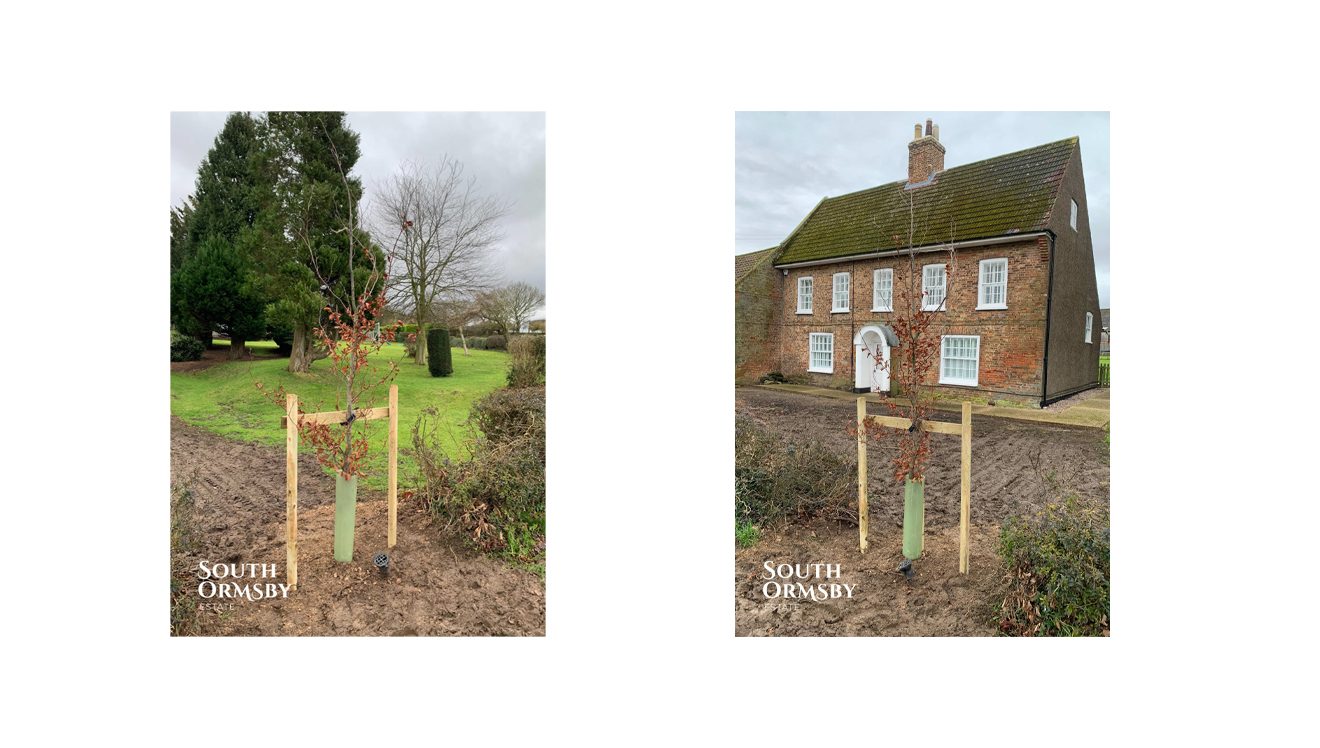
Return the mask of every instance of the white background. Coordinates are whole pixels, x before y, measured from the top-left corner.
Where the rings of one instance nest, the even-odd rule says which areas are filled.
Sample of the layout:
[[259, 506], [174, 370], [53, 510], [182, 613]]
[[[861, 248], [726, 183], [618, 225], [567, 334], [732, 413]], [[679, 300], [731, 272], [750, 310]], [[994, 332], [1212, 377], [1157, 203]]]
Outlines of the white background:
[[[1206, 3], [1188, 11], [1073, 3], [554, 3], [442, 5], [232, 2], [210, 8], [121, 4], [9, 6], [5, 25], [3, 145], [6, 460], [4, 625], [7, 731], [46, 744], [114, 737], [147, 744], [370, 743], [609, 745], [740, 744], [956, 745], [1293, 742], [1314, 701], [1315, 496], [1315, 132], [1312, 29], [1283, 5], [1260, 1], [1227, 14]], [[166, 619], [168, 445], [165, 347], [169, 113], [172, 109], [547, 110], [548, 290], [555, 312], [550, 353], [548, 637], [528, 640], [170, 640]], [[735, 640], [731, 573], [733, 113], [737, 110], [1111, 110], [1113, 269], [1118, 374], [1113, 406], [1113, 638], [1106, 640]]]

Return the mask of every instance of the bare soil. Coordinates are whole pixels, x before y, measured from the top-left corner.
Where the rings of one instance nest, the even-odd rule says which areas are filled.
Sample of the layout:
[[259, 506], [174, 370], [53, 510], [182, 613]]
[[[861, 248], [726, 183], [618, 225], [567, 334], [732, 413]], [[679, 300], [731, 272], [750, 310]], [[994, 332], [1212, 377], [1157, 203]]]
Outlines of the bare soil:
[[[309, 455], [299, 455], [299, 586], [286, 599], [238, 600], [200, 599], [195, 578], [184, 588], [197, 604], [195, 632], [204, 635], [420, 636], [437, 635], [482, 636], [545, 635], [545, 583], [539, 575], [469, 551], [460, 540], [441, 531], [424, 507], [400, 495], [397, 546], [392, 550], [389, 575], [382, 575], [372, 562], [373, 554], [386, 550], [386, 497], [359, 488], [354, 561], [341, 564], [332, 560], [334, 482]], [[285, 456], [282, 448], [231, 441], [171, 418], [171, 482], [189, 487], [194, 504], [189, 523], [190, 546], [173, 559], [173, 567], [196, 571], [201, 560], [214, 564], [276, 564], [278, 576], [257, 582], [285, 582]]]
[[[1005, 572], [996, 553], [1000, 526], [1009, 517], [1027, 515], [1067, 493], [1109, 502], [1109, 454], [1101, 430], [987, 417], [973, 417], [970, 574], [958, 574], [958, 536], [960, 493], [959, 438], [933, 434], [933, 457], [926, 476], [926, 544], [911, 582], [896, 570], [902, 559], [902, 486], [894, 481], [890, 467], [895, 442], [872, 443], [868, 449], [868, 496], [870, 524], [867, 554], [860, 554], [856, 525], [818, 520], [764, 531], [759, 543], [736, 552], [735, 629], [738, 635], [820, 636], [843, 635], [970, 636], [997, 634], [997, 609], [1005, 588]], [[845, 454], [856, 455], [856, 440], [847, 432], [855, 419], [855, 405], [844, 401], [758, 388], [738, 388], [736, 410], [795, 443], [818, 441]], [[858, 585], [851, 599], [790, 601], [764, 595], [767, 560], [773, 564], [839, 563], [841, 578], [793, 580], [807, 584], [839, 582]], [[956, 421], [956, 414], [937, 412], [934, 419]], [[888, 414], [881, 406], [871, 405], [870, 413]]]

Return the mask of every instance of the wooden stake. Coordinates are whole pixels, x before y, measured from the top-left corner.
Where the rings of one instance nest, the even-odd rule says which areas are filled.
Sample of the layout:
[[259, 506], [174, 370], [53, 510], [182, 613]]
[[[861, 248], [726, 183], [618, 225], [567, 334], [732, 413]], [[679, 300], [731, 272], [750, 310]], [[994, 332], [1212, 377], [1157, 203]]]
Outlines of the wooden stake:
[[961, 461], [961, 501], [960, 524], [960, 550], [959, 565], [960, 573], [967, 574], [969, 563], [970, 482], [971, 470], [971, 444], [972, 436], [971, 413], [971, 406], [970, 402], [963, 402], [962, 407]]
[[397, 498], [398, 396], [397, 384], [391, 384], [389, 394], [388, 418], [389, 422], [388, 443], [388, 516], [387, 547], [391, 549], [395, 546], [397, 539]]
[[857, 436], [858, 458], [858, 496], [860, 549], [863, 554], [867, 547], [868, 523], [867, 488], [867, 453], [865, 436], [866, 404], [864, 396], [857, 399]]
[[298, 400], [296, 395], [287, 393], [286, 400], [286, 549], [287, 554], [286, 567], [286, 575], [290, 589], [297, 590], [297, 495], [298, 471], [297, 460], [298, 438]]

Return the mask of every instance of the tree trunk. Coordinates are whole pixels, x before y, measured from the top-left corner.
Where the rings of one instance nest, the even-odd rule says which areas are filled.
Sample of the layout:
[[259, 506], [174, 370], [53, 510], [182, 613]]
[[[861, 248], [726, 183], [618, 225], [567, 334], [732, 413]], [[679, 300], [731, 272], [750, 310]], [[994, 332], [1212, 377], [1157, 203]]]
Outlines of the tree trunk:
[[426, 365], [428, 353], [427, 338], [425, 324], [419, 321], [417, 324], [417, 341], [415, 362], [419, 365]]
[[460, 337], [462, 344], [463, 352], [465, 356], [470, 355], [468, 349], [465, 337], [464, 327], [461, 324], [459, 327], [460, 333]]
[[288, 371], [294, 373], [303, 373], [308, 372], [312, 361], [311, 350], [312, 338], [305, 323], [297, 322], [293, 326], [293, 340], [288, 367]]
[[230, 348], [228, 358], [234, 360], [248, 358], [248, 352], [246, 346], [246, 339], [231, 336]]

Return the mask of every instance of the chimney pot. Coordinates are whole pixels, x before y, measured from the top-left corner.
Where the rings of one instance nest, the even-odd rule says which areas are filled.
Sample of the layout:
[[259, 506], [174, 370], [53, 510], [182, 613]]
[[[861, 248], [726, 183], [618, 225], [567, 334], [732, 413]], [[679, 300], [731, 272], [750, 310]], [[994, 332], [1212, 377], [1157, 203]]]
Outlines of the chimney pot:
[[921, 123], [914, 124], [914, 136], [913, 140], [919, 140], [922, 135]]
[[939, 139], [939, 127], [936, 123], [933, 128], [933, 135], [936, 141], [940, 140]]
[[932, 135], [932, 119], [928, 118], [925, 124], [925, 135], [929, 136]]

